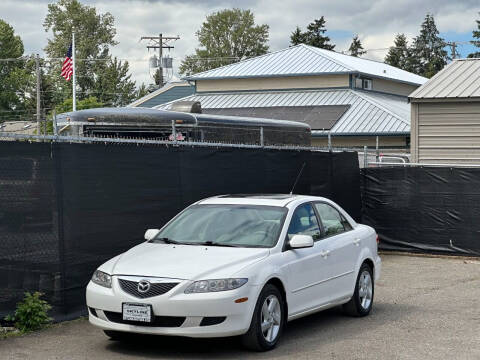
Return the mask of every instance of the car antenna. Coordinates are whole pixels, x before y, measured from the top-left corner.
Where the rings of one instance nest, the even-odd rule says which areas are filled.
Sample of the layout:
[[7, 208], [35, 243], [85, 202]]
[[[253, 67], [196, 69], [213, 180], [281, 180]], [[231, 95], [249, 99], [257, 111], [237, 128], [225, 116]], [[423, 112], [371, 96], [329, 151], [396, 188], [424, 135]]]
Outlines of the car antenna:
[[306, 164], [306, 162], [304, 162], [300, 170], [299, 174], [298, 174], [294, 184], [290, 192], [290, 194], [291, 196], [293, 192], [301, 175]]

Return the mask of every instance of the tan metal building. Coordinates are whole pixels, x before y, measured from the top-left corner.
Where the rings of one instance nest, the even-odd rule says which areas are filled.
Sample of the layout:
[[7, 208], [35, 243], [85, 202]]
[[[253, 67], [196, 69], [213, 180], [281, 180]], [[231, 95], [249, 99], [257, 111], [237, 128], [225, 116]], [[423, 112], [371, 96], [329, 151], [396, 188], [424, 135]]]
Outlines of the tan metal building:
[[[196, 101], [201, 102], [202, 112], [209, 114], [258, 117], [281, 120], [299, 121], [309, 124], [312, 130], [312, 146], [327, 146], [330, 137], [331, 146], [346, 147], [375, 146], [378, 137], [380, 148], [410, 149], [410, 107], [407, 96], [428, 79], [382, 63], [301, 44], [243, 61], [188, 76], [184, 79], [195, 86], [195, 93], [179, 100]], [[170, 109], [173, 101], [154, 107], [161, 109]]]
[[463, 163], [480, 164], [480, 59], [461, 59], [455, 60], [440, 72], [410, 95], [411, 107], [411, 145], [412, 161], [423, 163]]

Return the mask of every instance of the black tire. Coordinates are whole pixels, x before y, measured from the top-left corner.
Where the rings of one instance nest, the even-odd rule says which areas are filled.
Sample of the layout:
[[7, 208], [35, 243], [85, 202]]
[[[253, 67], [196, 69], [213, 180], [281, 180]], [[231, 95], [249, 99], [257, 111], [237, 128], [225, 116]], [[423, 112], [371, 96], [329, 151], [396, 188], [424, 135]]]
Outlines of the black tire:
[[[346, 313], [351, 316], [360, 317], [367, 316], [370, 312], [372, 308], [373, 304], [374, 294], [374, 281], [372, 268], [366, 263], [363, 263], [361, 267], [357, 276], [354, 293], [352, 297], [349, 302], [343, 305], [343, 308]], [[371, 297], [367, 307], [367, 303], [363, 301], [362, 294], [365, 294], [364, 289], [362, 289], [362, 275], [366, 275], [364, 274], [368, 273], [370, 278], [371, 284]]]
[[[242, 336], [242, 342], [245, 347], [251, 350], [258, 351], [267, 351], [273, 349], [277, 344], [282, 334], [286, 322], [285, 315], [285, 300], [277, 287], [271, 284], [267, 284], [262, 290], [258, 298], [252, 318], [250, 327], [247, 333]], [[277, 298], [280, 309], [281, 318], [280, 318], [278, 331], [276, 336], [272, 341], [268, 341], [265, 337], [261, 329], [262, 317], [262, 308], [267, 298], [271, 299], [272, 296]]]
[[108, 330], [103, 330], [103, 331], [111, 340], [118, 341], [123, 341], [127, 340], [128, 336], [128, 333], [118, 331]]

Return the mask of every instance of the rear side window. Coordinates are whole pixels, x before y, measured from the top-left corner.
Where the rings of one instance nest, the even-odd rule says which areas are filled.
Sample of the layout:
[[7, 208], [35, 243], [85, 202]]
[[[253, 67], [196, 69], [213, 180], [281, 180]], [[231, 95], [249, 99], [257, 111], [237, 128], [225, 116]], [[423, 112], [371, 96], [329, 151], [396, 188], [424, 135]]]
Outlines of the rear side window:
[[320, 239], [320, 230], [317, 218], [312, 206], [309, 202], [300, 206], [296, 208], [292, 216], [288, 230], [288, 239], [290, 240], [293, 236], [298, 234], [303, 235], [308, 235], [312, 236], [314, 240]]
[[350, 224], [340, 212], [330, 205], [325, 203], [317, 203], [314, 205], [320, 217], [322, 224], [324, 228], [325, 237], [332, 236], [346, 231], [353, 230]]

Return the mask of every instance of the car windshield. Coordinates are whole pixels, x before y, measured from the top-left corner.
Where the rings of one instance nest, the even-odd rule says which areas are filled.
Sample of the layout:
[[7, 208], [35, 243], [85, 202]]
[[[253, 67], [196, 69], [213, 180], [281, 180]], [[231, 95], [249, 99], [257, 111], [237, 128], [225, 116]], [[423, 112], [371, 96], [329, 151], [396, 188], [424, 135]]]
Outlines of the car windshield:
[[225, 205], [195, 205], [188, 208], [171, 221], [152, 241], [157, 242], [168, 242], [181, 244], [227, 246], [238, 247], [273, 247], [276, 243], [286, 215], [287, 209], [282, 207], [241, 205]]

